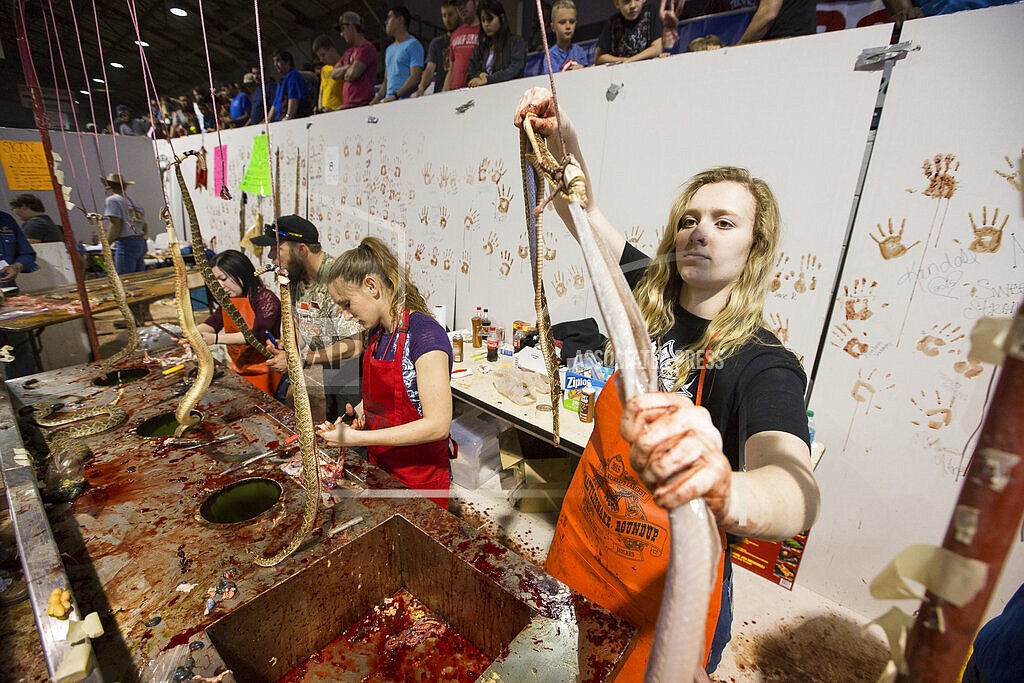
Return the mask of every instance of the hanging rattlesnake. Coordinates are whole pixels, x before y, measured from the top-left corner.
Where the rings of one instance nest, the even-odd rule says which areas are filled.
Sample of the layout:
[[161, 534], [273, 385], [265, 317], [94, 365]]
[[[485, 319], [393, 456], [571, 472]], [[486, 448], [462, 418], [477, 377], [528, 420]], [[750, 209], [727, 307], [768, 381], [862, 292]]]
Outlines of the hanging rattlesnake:
[[188, 216], [194, 260], [202, 275], [205, 284], [223, 310], [242, 334], [247, 344], [259, 352], [267, 359], [271, 359], [273, 355], [264, 344], [257, 340], [248, 324], [244, 321], [240, 313], [213, 273], [204, 251], [204, 243], [198, 219], [191, 196], [181, 170], [181, 163], [190, 156], [197, 156], [197, 164], [205, 165], [205, 157], [195, 150], [191, 150], [176, 156], [173, 163], [176, 177], [182, 194], [182, 199]]
[[172, 257], [175, 271], [175, 303], [182, 332], [197, 356], [197, 377], [182, 397], [175, 412], [178, 425], [175, 431], [175, 437], [181, 436], [187, 429], [199, 423], [200, 418], [191, 414], [193, 410], [210, 385], [214, 371], [214, 361], [209, 348], [196, 326], [187, 279], [188, 276], [169, 209], [165, 206], [162, 213], [169, 239], [168, 247]]
[[302, 365], [294, 329], [292, 300], [287, 274], [274, 266], [266, 266], [265, 269], [273, 269], [278, 280], [281, 305], [281, 335], [286, 355], [289, 377], [292, 383], [294, 409], [299, 437], [304, 487], [306, 496], [301, 526], [287, 546], [272, 557], [257, 556], [254, 561], [258, 565], [267, 567], [275, 566], [296, 550], [313, 527], [317, 514], [321, 484], [313, 421]]
[[88, 213], [87, 218], [88, 222], [96, 229], [99, 234], [102, 247], [106, 276], [117, 306], [125, 321], [127, 334], [127, 345], [118, 352], [104, 361], [99, 372], [99, 378], [105, 380], [109, 371], [123, 360], [133, 354], [138, 346], [138, 341], [136, 321], [127, 303], [127, 296], [122, 282], [115, 268], [115, 262], [107, 232], [102, 224], [103, 216], [97, 213]]

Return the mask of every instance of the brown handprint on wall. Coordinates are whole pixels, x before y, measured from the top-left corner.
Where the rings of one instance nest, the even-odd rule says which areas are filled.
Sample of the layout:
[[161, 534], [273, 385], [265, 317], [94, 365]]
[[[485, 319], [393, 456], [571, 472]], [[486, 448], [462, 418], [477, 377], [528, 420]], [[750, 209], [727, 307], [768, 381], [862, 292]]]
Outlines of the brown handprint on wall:
[[582, 290], [585, 288], [586, 284], [582, 269], [579, 266], [571, 265], [569, 271], [571, 278], [571, 282], [574, 289], [578, 290]]
[[1001, 225], [997, 228], [999, 209], [995, 209], [990, 223], [987, 214], [987, 206], [983, 206], [981, 228], [976, 224], [973, 214], [969, 212], [969, 217], [971, 224], [973, 236], [972, 242], [968, 248], [977, 253], [996, 253], [1000, 249], [1002, 237], [1010, 216], [1006, 214]]
[[495, 249], [497, 245], [498, 237], [496, 233], [492, 231], [489, 234], [483, 245], [483, 252], [487, 255], [493, 255]]
[[776, 261], [776, 271], [770, 283], [769, 290], [771, 292], [776, 292], [782, 287], [783, 271], [789, 261], [789, 257], [784, 254], [786, 253], [780, 251]]
[[846, 320], [866, 320], [873, 316], [874, 312], [870, 309], [870, 300], [877, 285], [877, 281], [868, 282], [867, 278], [859, 278], [854, 280], [852, 287], [847, 286], [843, 287], [845, 297], [844, 310]]
[[956, 353], [955, 349], [949, 347], [965, 338], [959, 326], [954, 326], [950, 322], [940, 328], [938, 324], [933, 325], [931, 330], [923, 332], [922, 338], [918, 341], [916, 349], [925, 355], [931, 357], [937, 356], [944, 351], [948, 353]]
[[800, 260], [800, 268], [798, 277], [794, 285], [794, 290], [798, 293], [804, 293], [808, 291], [814, 291], [816, 288], [816, 277], [815, 272], [821, 269], [821, 265], [815, 255], [809, 253], [802, 256]]
[[626, 237], [627, 242], [638, 248], [644, 233], [644, 231], [638, 224], [631, 227], [629, 232]]
[[777, 313], [772, 313], [769, 317], [769, 323], [771, 332], [784, 344], [788, 343], [789, 339], [789, 326], [790, 322], [788, 318], [783, 319], [781, 315]]
[[931, 159], [926, 159], [922, 165], [923, 173], [929, 184], [923, 193], [927, 196], [939, 199], [951, 199], [955, 193], [958, 183], [954, 175], [960, 164], [952, 154], [937, 154]]
[[967, 358], [967, 359], [955, 362], [953, 366], [955, 372], [962, 375], [968, 379], [972, 379], [984, 372], [984, 368], [980, 361], [973, 358]]
[[507, 214], [510, 207], [510, 203], [513, 196], [512, 188], [503, 184], [498, 187], [498, 191], [496, 209], [501, 214]]
[[831, 334], [833, 338], [830, 343], [837, 348], [841, 349], [853, 358], [860, 358], [869, 348], [868, 344], [861, 340], [858, 334], [847, 324], [838, 324], [833, 326]]
[[876, 224], [878, 229], [879, 237], [875, 237], [874, 233], [869, 233], [870, 238], [878, 244], [882, 258], [888, 260], [898, 258], [904, 255], [908, 250], [921, 243], [921, 239], [908, 246], [902, 245], [902, 238], [905, 230], [906, 218], [901, 220], [899, 231], [896, 233], [893, 225], [893, 218], [888, 218], [888, 235], [880, 224]]
[[499, 184], [506, 171], [502, 160], [499, 159], [494, 165], [491, 174], [491, 181], [496, 184]]
[[567, 292], [567, 288], [565, 280], [565, 274], [560, 270], [555, 273], [553, 278], [553, 282], [556, 295], [560, 297], [564, 296]]
[[439, 225], [441, 229], [445, 229], [447, 227], [447, 223], [449, 215], [449, 213], [446, 207], [441, 207], [439, 215]]
[[935, 391], [935, 403], [929, 401], [923, 389], [919, 394], [921, 401], [912, 396], [910, 400], [923, 414], [923, 418], [912, 420], [912, 424], [920, 426], [925, 423], [931, 429], [938, 430], [950, 425], [953, 417], [952, 408], [956, 400], [955, 395], [950, 401], [948, 405], [945, 404], [938, 390]]
[[470, 258], [468, 250], [463, 250], [461, 257], [461, 261], [460, 272], [464, 275], [468, 275], [470, 268]]
[[479, 212], [474, 209], [471, 209], [464, 218], [464, 226], [466, 230], [470, 230], [476, 227], [479, 221]]
[[[1015, 167], [1014, 161], [1008, 155], [1003, 158], [1009, 171], [995, 170], [995, 173], [1006, 180], [1019, 192], [1023, 189], [1021, 177], [1021, 169], [1019, 165]], [[1021, 150], [1021, 164], [1024, 164], [1024, 149]]]
[[506, 249], [501, 251], [500, 256], [501, 260], [501, 264], [499, 268], [500, 277], [507, 278], [510, 272], [513, 261], [513, 256], [511, 251]]

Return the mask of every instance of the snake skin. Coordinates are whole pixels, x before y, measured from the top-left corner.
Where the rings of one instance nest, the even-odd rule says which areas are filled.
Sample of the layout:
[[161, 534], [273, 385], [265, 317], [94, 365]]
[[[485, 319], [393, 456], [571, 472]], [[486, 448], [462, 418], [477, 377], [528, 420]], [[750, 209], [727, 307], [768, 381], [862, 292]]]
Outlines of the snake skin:
[[[534, 302], [537, 319], [539, 341], [549, 380], [552, 415], [552, 426], [553, 442], [556, 446], [560, 443], [559, 404], [561, 389], [558, 368], [558, 363], [554, 350], [554, 342], [544, 286], [543, 273], [544, 238], [542, 220], [542, 215], [533, 211], [544, 188], [544, 170], [538, 157], [530, 152], [530, 140], [525, 132], [520, 131], [520, 151], [531, 261], [531, 267], [535, 296]], [[528, 119], [524, 124], [524, 128], [529, 126]]]
[[280, 291], [282, 322], [281, 335], [287, 360], [289, 378], [292, 382], [294, 409], [301, 453], [303, 483], [306, 495], [301, 527], [286, 547], [272, 557], [256, 556], [254, 560], [257, 565], [267, 567], [275, 566], [294, 552], [313, 528], [317, 516], [321, 483], [313, 422], [308, 394], [294, 329], [292, 303], [288, 278], [281, 270], [276, 270]]
[[[113, 429], [126, 421], [127, 415], [123, 409], [111, 403], [107, 405], [75, 411], [61, 418], [53, 419], [49, 417], [59, 408], [61, 404], [43, 404], [33, 406], [32, 419], [39, 426], [49, 428], [71, 425], [65, 428], [42, 433], [50, 451], [52, 464], [57, 453], [67, 453], [71, 459], [80, 463], [85, 461], [89, 454], [89, 447], [79, 439]], [[72, 499], [85, 485], [84, 479], [78, 478], [79, 484], [76, 492], [70, 495]]]
[[99, 234], [102, 247], [106, 276], [114, 296], [116, 304], [126, 323], [127, 345], [115, 354], [104, 361], [99, 372], [100, 379], [105, 380], [110, 370], [135, 352], [138, 346], [138, 339], [136, 321], [134, 316], [128, 306], [126, 292], [122, 282], [114, 267], [115, 262], [107, 232], [102, 224], [102, 215], [95, 213], [91, 213], [86, 216], [88, 221]]
[[203, 247], [204, 243], [197, 215], [188, 188], [181, 171], [181, 164], [188, 156], [197, 156], [197, 163], [204, 164], [203, 158], [197, 151], [191, 150], [175, 157], [174, 166], [176, 179], [179, 185], [189, 222], [195, 262], [201, 273], [205, 284], [221, 307], [242, 334], [247, 344], [259, 352], [267, 359], [271, 359], [273, 355], [264, 344], [258, 341], [238, 310], [213, 273]]
[[175, 304], [183, 334], [196, 354], [198, 365], [197, 375], [193, 383], [182, 397], [175, 412], [175, 417], [178, 424], [175, 431], [175, 437], [181, 436], [186, 430], [200, 422], [200, 418], [191, 414], [193, 410], [210, 385], [214, 371], [213, 357], [208, 346], [197, 328], [192, 310], [185, 263], [181, 255], [176, 233], [169, 211], [165, 206], [161, 215], [166, 223], [169, 240], [169, 246], [175, 270]]

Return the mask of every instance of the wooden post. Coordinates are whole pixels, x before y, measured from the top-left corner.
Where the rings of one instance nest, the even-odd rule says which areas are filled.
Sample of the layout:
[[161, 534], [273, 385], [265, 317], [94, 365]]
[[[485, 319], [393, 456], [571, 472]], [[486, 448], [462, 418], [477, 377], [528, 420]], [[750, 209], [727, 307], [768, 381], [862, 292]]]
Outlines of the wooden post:
[[[922, 603], [914, 626], [909, 636], [906, 653], [909, 674], [899, 676], [898, 681], [915, 681], [935, 683], [956, 681], [979, 627], [1024, 514], [1024, 386], [1024, 303], [1018, 310], [1005, 349], [1005, 361], [944, 540], [943, 547], [964, 557], [984, 562], [988, 567], [985, 585], [970, 602], [961, 607], [946, 603], [929, 592]], [[935, 626], [944, 622], [944, 629], [941, 633]]]
[[72, 264], [81, 303], [93, 361], [100, 360], [100, 347], [91, 310], [80, 257], [78, 253], [65, 202], [62, 185], [56, 177], [52, 146], [47, 121], [24, 22], [23, 0], [18, 0], [15, 9], [15, 20], [17, 37], [24, 75], [31, 95], [34, 115], [49, 168], [51, 181], [56, 198], [62, 226], [66, 248]]

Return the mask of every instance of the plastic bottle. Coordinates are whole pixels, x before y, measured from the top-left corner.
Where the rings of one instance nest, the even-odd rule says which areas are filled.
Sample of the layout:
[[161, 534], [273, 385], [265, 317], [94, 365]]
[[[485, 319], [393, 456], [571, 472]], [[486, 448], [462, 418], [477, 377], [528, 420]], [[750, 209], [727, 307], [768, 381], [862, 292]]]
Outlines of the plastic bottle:
[[488, 336], [486, 341], [487, 355], [486, 357], [488, 362], [497, 362], [498, 358], [498, 353], [499, 343], [498, 336], [493, 330], [489, 336]]
[[481, 335], [481, 307], [477, 305], [475, 315], [471, 318], [472, 334], [472, 346], [475, 348], [481, 348], [482, 344]]
[[453, 361], [459, 363], [463, 362], [463, 339], [461, 333], [455, 333], [452, 340], [453, 346]]
[[814, 410], [807, 410], [806, 412], [808, 423], [809, 439], [811, 444], [813, 444], [815, 439], [815, 431]]
[[488, 309], [483, 307], [483, 311], [481, 319], [481, 336], [485, 341], [491, 332], [490, 328], [492, 324], [490, 319]]

